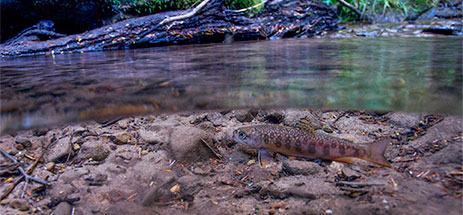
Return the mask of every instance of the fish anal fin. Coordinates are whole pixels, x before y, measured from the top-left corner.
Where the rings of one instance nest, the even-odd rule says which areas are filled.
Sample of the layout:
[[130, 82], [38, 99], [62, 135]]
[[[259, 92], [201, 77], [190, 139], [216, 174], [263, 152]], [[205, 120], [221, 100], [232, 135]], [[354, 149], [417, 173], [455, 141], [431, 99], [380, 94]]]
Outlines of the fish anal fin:
[[264, 150], [259, 150], [258, 153], [258, 160], [261, 167], [266, 168], [270, 167], [272, 163], [273, 158], [269, 153], [268, 151]]
[[334, 161], [341, 162], [350, 164], [354, 163], [354, 159], [356, 158], [348, 157], [340, 157], [342, 158], [330, 159]]

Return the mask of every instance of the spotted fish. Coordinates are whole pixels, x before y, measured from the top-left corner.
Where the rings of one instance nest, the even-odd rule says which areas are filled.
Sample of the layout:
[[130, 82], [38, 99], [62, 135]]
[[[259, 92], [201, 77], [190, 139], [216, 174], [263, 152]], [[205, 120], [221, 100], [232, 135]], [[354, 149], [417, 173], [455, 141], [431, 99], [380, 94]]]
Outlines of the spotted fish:
[[384, 167], [392, 167], [384, 156], [385, 149], [391, 141], [389, 137], [383, 138], [369, 144], [357, 144], [338, 138], [324, 134], [318, 133], [311, 133], [297, 128], [275, 125], [255, 125], [236, 129], [233, 133], [233, 137], [236, 142], [242, 143], [259, 150], [259, 155], [266, 152], [267, 150], [293, 156], [309, 158], [318, 158], [349, 163], [353, 162], [353, 158], [357, 158], [371, 162]]

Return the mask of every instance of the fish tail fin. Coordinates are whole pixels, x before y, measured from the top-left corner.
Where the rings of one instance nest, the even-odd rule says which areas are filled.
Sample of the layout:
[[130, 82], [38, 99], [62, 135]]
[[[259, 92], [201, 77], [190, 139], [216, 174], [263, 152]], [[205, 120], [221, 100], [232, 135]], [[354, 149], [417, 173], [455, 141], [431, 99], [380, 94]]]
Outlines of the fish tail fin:
[[364, 159], [381, 166], [392, 168], [391, 164], [388, 161], [384, 155], [385, 151], [385, 150], [391, 141], [391, 137], [383, 137], [378, 140], [373, 142], [368, 145], [368, 156]]

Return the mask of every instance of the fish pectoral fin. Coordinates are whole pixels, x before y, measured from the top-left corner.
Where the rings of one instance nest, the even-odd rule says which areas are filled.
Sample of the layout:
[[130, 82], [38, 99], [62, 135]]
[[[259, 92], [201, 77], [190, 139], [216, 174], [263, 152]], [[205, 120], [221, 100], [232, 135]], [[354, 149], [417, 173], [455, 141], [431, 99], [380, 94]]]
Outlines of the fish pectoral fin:
[[346, 163], [350, 164], [354, 163], [354, 159], [356, 158], [348, 157], [340, 157], [342, 158], [331, 159], [334, 161]]
[[273, 158], [269, 153], [268, 151], [264, 150], [259, 150], [258, 153], [258, 160], [261, 167], [266, 168], [270, 167], [272, 163]]

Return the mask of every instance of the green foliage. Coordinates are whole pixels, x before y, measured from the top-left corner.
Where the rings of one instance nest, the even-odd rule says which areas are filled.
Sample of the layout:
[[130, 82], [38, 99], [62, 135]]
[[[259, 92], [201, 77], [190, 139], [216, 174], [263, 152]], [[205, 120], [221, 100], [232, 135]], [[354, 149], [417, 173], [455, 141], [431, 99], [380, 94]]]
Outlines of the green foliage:
[[236, 10], [250, 7], [258, 4], [261, 3], [261, 0], [224, 0], [224, 3], [228, 8], [232, 10]]
[[[411, 12], [419, 13], [425, 10], [438, 4], [439, 0], [345, 0], [349, 3], [355, 7], [360, 11], [365, 14], [373, 15], [380, 14], [384, 14], [390, 11], [397, 12], [402, 12], [406, 17], [410, 15]], [[338, 9], [339, 19], [343, 22], [353, 21], [358, 20], [358, 16], [354, 12], [347, 8], [342, 6], [337, 0], [320, 0], [329, 5], [336, 5]]]
[[[227, 8], [231, 10], [237, 10], [252, 7], [264, 1], [262, 0], [224, 0], [224, 3]], [[264, 5], [262, 5], [251, 9], [247, 11], [249, 15], [251, 15], [256, 14], [260, 12], [264, 9]]]
[[125, 13], [137, 15], [146, 15], [159, 12], [171, 10], [187, 9], [195, 5], [202, 0], [100, 0], [105, 1], [112, 5], [112, 9], [117, 13]]
[[[112, 11], [116, 14], [129, 14], [139, 16], [147, 15], [159, 12], [171, 10], [181, 10], [191, 8], [199, 4], [203, 0], [97, 0], [93, 1], [89, 0], [66, 0], [62, 1], [52, 0], [35, 0], [33, 5], [40, 6], [49, 6], [65, 8], [71, 8], [75, 7], [83, 2], [91, 2], [96, 5], [103, 5], [108, 10]], [[228, 9], [235, 10], [251, 7], [262, 2], [264, 0], [224, 0], [224, 4]], [[249, 12], [253, 14], [260, 12], [264, 8], [262, 6], [251, 9]]]

